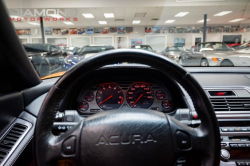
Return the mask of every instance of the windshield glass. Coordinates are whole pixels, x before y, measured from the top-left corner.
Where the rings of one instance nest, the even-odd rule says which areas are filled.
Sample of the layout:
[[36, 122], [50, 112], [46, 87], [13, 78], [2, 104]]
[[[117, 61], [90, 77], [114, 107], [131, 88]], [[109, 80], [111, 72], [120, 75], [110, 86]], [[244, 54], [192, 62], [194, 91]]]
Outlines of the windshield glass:
[[193, 66], [204, 67], [235, 67], [250, 66], [250, 5], [249, 0], [164, 0], [157, 1], [147, 0], [137, 0], [97, 1], [89, 0], [81, 1], [77, 0], [65, 1], [52, 0], [48, 1], [26, 0], [5, 0], [9, 13], [9, 18], [16, 28], [16, 32], [27, 53], [27, 55], [35, 69], [42, 79], [49, 78], [50, 75], [57, 76], [65, 72], [81, 61], [102, 52], [117, 49], [138, 49], [148, 51], [170, 59], [185, 67]]

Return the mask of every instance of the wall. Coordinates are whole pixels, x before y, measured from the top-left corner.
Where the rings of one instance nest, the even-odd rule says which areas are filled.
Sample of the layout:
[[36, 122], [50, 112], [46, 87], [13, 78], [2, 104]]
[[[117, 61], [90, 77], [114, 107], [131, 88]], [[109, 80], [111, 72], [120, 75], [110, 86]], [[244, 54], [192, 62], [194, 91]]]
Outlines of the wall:
[[[185, 40], [185, 48], [189, 48], [194, 45], [194, 41], [195, 37], [199, 37], [200, 35], [202, 39], [202, 33], [176, 33], [154, 34], [145, 34], [144, 29], [144, 27], [134, 27], [133, 32], [132, 34], [96, 34], [86, 35], [88, 34], [80, 35], [46, 35], [45, 38], [50, 38], [52, 37], [62, 41], [61, 38], [66, 38], [67, 40], [67, 45], [72, 46], [71, 43], [71, 38], [76, 37], [85, 37], [90, 38], [90, 44], [95, 44], [94, 42], [94, 38], [99, 37], [112, 37], [113, 43], [112, 41], [112, 45], [116, 48], [118, 47], [117, 42], [118, 38], [116, 37], [127, 37], [122, 39], [124, 43], [125, 41], [130, 49], [131, 46], [131, 39], [142, 39], [142, 44], [146, 44], [146, 37], [149, 41], [150, 36], [164, 36], [166, 40], [164, 44], [159, 47], [155, 44], [151, 42], [152, 47], [157, 51], [161, 51], [166, 48], [164, 47], [170, 46], [174, 46], [174, 39], [177, 38], [184, 38]], [[242, 39], [241, 44], [246, 39], [250, 40], [250, 32], [244, 32], [240, 33], [208, 33], [207, 36], [207, 41], [222, 41], [223, 35], [233, 35], [240, 34], [242, 35]], [[28, 38], [28, 42], [31, 43], [33, 37], [34, 38], [39, 38], [41, 37], [41, 33], [39, 28], [29, 28], [27, 29], [31, 29], [31, 35], [21, 35], [18, 37], [23, 38]], [[33, 35], [35, 34], [35, 29], [39, 29], [37, 35]], [[157, 42], [156, 38], [152, 38], [152, 41]], [[105, 44], [107, 43], [102, 43]]]

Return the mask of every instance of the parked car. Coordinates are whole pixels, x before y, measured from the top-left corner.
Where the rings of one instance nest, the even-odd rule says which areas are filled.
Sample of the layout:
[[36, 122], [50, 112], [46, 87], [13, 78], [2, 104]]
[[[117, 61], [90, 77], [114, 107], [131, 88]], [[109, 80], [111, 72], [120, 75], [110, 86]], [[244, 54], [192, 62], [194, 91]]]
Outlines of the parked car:
[[162, 51], [162, 55], [163, 55], [173, 60], [178, 61], [180, 56], [180, 53], [183, 51], [185, 51], [185, 48], [182, 46], [171, 46], [173, 47], [168, 47], [164, 50]]
[[76, 53], [80, 48], [78, 47], [63, 47], [63, 51], [67, 53], [67, 55], [72, 55]]
[[245, 55], [240, 54], [238, 55], [233, 55], [229, 56], [221, 61], [219, 65], [220, 66], [228, 67], [239, 66], [250, 66], [250, 56], [249, 54], [245, 54]]
[[231, 47], [234, 48], [236, 50], [249, 49], [250, 47], [250, 41], [248, 42], [247, 42], [241, 45]]
[[75, 55], [69, 55], [64, 59], [63, 70], [67, 70], [72, 67], [76, 64], [83, 59], [90, 57], [96, 54], [97, 53], [105, 51], [114, 49], [114, 47], [109, 45], [87, 45], [78, 50]]
[[132, 49], [139, 49], [146, 50], [152, 52], [156, 52], [155, 49], [154, 51], [150, 45], [134, 45], [133, 47], [132, 45]]
[[183, 65], [184, 66], [217, 66], [220, 62], [221, 61], [228, 56], [237, 54], [235, 51], [226, 44], [222, 42], [206, 42], [204, 43], [199, 43], [194, 47], [196, 48], [191, 47], [191, 48], [192, 49], [181, 52], [179, 60], [179, 64]]
[[67, 54], [60, 49], [57, 45], [47, 44], [25, 44], [23, 45], [28, 57], [33, 65], [35, 69], [40, 76], [40, 77], [44, 77], [45, 76], [56, 72], [61, 71], [63, 63], [64, 58]]
[[235, 51], [236, 54], [234, 55], [229, 56], [223, 60], [221, 62], [219, 65], [220, 66], [250, 66], [250, 43], [248, 42], [236, 47], [234, 47]]

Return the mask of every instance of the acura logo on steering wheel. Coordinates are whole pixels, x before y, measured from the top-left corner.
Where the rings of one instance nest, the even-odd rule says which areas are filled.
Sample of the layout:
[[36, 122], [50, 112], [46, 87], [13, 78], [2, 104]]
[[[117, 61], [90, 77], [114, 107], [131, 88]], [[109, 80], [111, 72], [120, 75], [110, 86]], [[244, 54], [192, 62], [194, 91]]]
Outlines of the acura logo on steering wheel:
[[103, 135], [101, 135], [97, 141], [96, 146], [103, 145], [127, 145], [134, 144], [138, 143], [139, 144], [156, 143], [157, 141], [154, 136], [150, 133], [143, 137], [142, 134], [136, 134], [116, 135], [112, 135], [108, 137], [106, 137]]

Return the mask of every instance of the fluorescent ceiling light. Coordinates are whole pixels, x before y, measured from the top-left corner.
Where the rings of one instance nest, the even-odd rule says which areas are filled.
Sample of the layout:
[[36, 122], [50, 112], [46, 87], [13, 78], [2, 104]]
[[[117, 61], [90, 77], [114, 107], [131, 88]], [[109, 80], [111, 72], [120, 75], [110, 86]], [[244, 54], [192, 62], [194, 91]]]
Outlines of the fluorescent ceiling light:
[[132, 24], [140, 24], [141, 22], [141, 20], [133, 20]]
[[235, 19], [228, 22], [236, 22], [244, 20], [244, 18], [239, 18], [241, 19]]
[[69, 25], [74, 25], [74, 23], [70, 22], [63, 22], [64, 24]]
[[[204, 22], [204, 18], [203, 20], [197, 21], [199, 23], [203, 23]], [[211, 20], [209, 19], [207, 19], [207, 22]]]
[[104, 13], [105, 18], [114, 18], [114, 13]]
[[47, 14], [50, 16], [56, 18], [62, 18], [64, 17], [58, 14]]
[[107, 21], [98, 21], [99, 24], [107, 24]]
[[27, 22], [28, 24], [35, 25], [41, 25], [39, 23], [33, 22]]
[[13, 15], [9, 17], [16, 19], [18, 18], [25, 19], [23, 17], [19, 16], [17, 16]]
[[190, 12], [179, 12], [179, 13], [174, 16], [176, 17], [182, 17], [188, 14]]
[[213, 16], [223, 16], [232, 12], [233, 11], [224, 11], [219, 13], [218, 13]]
[[165, 23], [172, 23], [176, 21], [174, 20], [169, 20], [165, 21]]
[[93, 14], [89, 13], [85, 13], [87, 14], [81, 14], [86, 18], [94, 18]]
[[226, 0], [176, 0], [176, 2], [219, 2], [224, 1]]

